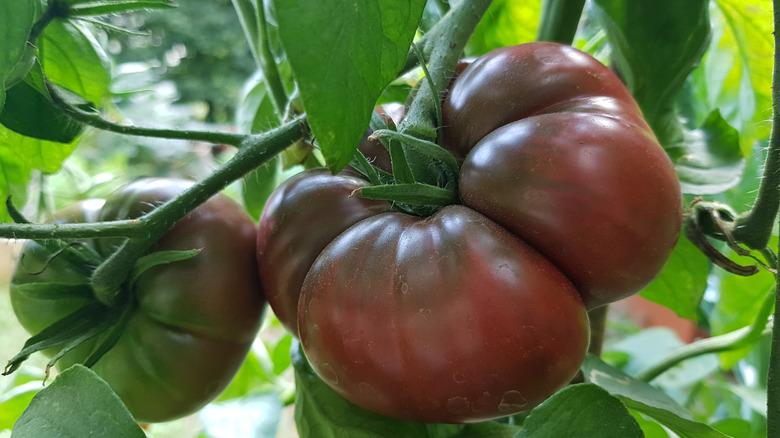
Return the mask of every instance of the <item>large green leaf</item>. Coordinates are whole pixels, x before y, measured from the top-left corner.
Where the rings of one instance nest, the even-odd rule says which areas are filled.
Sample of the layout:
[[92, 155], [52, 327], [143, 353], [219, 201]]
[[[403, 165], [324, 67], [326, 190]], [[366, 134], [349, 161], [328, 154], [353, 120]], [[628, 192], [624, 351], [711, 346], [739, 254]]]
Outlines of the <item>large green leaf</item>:
[[43, 9], [43, 0], [27, 0], [23, 1], [13, 0], [0, 0], [0, 109], [2, 109], [5, 99], [5, 89], [26, 75], [26, 71], [18, 71], [17, 66], [23, 59], [28, 51], [27, 42], [34, 24]]
[[[83, 98], [98, 105], [107, 91], [110, 80], [110, 74], [108, 58], [90, 32], [83, 25], [58, 20], [49, 24], [37, 42], [39, 50], [38, 58], [48, 79], [76, 93]], [[52, 173], [57, 171], [76, 146], [78, 139], [66, 144], [27, 137], [0, 126], [0, 200], [12, 195], [17, 206], [23, 204], [26, 198], [26, 187], [32, 171], [37, 170], [46, 173]], [[7, 214], [3, 208], [0, 219], [7, 220]]]
[[707, 286], [707, 280], [709, 273], [709, 261], [686, 237], [681, 236], [675, 249], [660, 275], [640, 293], [644, 298], [668, 307], [681, 317], [693, 320], [697, 320], [697, 310]]
[[706, 104], [709, 110], [719, 108], [724, 118], [740, 132], [740, 144], [745, 155], [749, 155], [755, 140], [768, 138], [770, 126], [766, 121], [772, 116], [771, 85], [773, 66], [773, 17], [771, 3], [759, 0], [713, 0], [710, 8], [713, 32], [711, 41], [701, 66], [693, 72], [692, 78], [697, 88], [696, 100], [701, 104]]
[[84, 436], [125, 437], [145, 437], [144, 432], [109, 385], [89, 369], [81, 365], [75, 365], [62, 372], [54, 381], [35, 396], [29, 406], [15, 424], [12, 438], [41, 437], [54, 438]]
[[708, 0], [658, 0], [652, 1], [594, 0], [594, 13], [605, 28], [617, 68], [639, 104], [646, 118], [665, 146], [675, 134], [675, 122], [669, 120], [673, 112], [673, 102], [689, 74], [699, 62], [709, 40], [710, 28], [708, 13]]
[[273, 0], [280, 37], [296, 78], [307, 115], [307, 119], [331, 170], [339, 170], [348, 163], [369, 123], [373, 107], [382, 91], [397, 75], [403, 66], [425, 5], [425, 0], [386, 0], [355, 2], [346, 2], [342, 0]]
[[603, 389], [593, 384], [586, 383], [570, 386], [560, 391], [532, 410], [523, 424], [523, 429], [516, 434], [514, 438], [588, 438], [592, 437], [607, 438], [623, 438], [644, 437], [642, 430], [621, 401]]
[[691, 414], [683, 408], [664, 392], [644, 382], [636, 380], [622, 372], [606, 364], [594, 356], [588, 356], [583, 364], [582, 368], [586, 381], [597, 384], [613, 395], [618, 397], [626, 406], [653, 418], [683, 438], [729, 438], [722, 433], [705, 424], [694, 421]]

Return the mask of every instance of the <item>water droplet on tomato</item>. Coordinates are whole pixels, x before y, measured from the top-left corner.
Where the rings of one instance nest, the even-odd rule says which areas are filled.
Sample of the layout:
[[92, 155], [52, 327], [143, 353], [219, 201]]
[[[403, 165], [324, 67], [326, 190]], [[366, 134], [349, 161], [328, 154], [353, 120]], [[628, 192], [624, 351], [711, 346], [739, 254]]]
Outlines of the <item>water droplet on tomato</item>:
[[509, 413], [519, 412], [523, 410], [527, 404], [527, 401], [522, 395], [519, 391], [514, 390], [510, 390], [505, 393], [500, 402], [498, 406], [499, 411]]

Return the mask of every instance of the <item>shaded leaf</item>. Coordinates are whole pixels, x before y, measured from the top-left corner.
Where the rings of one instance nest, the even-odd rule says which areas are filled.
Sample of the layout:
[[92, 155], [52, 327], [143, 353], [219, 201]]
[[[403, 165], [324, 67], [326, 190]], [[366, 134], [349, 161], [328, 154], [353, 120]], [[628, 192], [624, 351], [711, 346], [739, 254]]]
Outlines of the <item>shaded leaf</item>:
[[708, 260], [685, 236], [681, 235], [675, 249], [660, 275], [648, 286], [641, 292], [641, 296], [649, 300], [662, 305], [674, 311], [678, 316], [696, 321], [698, 308], [707, 286], [707, 279], [709, 275], [710, 265]]
[[660, 0], [651, 2], [612, 0], [594, 0], [594, 14], [605, 28], [617, 69], [639, 104], [645, 117], [664, 147], [677, 141], [680, 127], [674, 115], [673, 104], [687, 77], [700, 60], [709, 40], [710, 26], [708, 11], [708, 0], [691, 0], [682, 2], [677, 0]]

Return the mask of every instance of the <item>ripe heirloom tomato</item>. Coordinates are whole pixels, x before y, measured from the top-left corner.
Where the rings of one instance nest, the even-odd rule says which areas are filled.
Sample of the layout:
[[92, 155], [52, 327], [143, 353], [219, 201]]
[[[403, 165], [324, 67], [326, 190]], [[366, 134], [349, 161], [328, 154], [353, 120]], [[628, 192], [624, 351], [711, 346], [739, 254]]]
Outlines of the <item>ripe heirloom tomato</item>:
[[[219, 395], [231, 380], [243, 361], [255, 337], [260, 324], [265, 302], [257, 272], [255, 245], [257, 228], [250, 216], [237, 204], [222, 194], [210, 199], [183, 218], [156, 243], [151, 251], [202, 249], [194, 258], [153, 267], [142, 274], [129, 292], [137, 307], [118, 343], [93, 366], [93, 370], [111, 385], [139, 422], [167, 421], [194, 412]], [[27, 241], [13, 276], [10, 291], [13, 308], [23, 326], [32, 333], [36, 333], [94, 299], [90, 296], [67, 300], [42, 299], [26, 292], [26, 285], [37, 283], [88, 285], [88, 278], [57, 256], [49, 261], [51, 254], [35, 242]], [[112, 194], [102, 207], [100, 201], [78, 204], [64, 215], [66, 221], [93, 221], [137, 217], [179, 194], [191, 185], [190, 181], [158, 178], [139, 180]], [[102, 338], [89, 340], [63, 356], [56, 364], [61, 369], [86, 359]], [[96, 244], [98, 252], [109, 251], [117, 242], [110, 240]]]
[[519, 236], [551, 260], [573, 281], [589, 309], [612, 302], [641, 291], [660, 272], [675, 246], [681, 226], [682, 202], [678, 179], [672, 163], [643, 118], [639, 108], [619, 78], [594, 58], [569, 46], [544, 41], [497, 49], [479, 58], [456, 79], [443, 104], [443, 146], [463, 159], [459, 186], [463, 204], [476, 209]]
[[462, 162], [459, 183], [461, 205], [449, 205], [425, 218], [390, 210], [391, 203], [363, 200], [354, 193], [368, 182], [309, 170], [280, 185], [260, 220], [258, 263], [273, 306], [286, 326], [300, 338], [302, 348], [314, 371], [337, 393], [360, 406], [379, 413], [413, 421], [459, 423], [486, 420], [528, 410], [570, 382], [584, 358], [590, 336], [586, 310], [637, 292], [657, 275], [675, 245], [681, 224], [681, 194], [674, 169], [626, 88], [610, 70], [583, 52], [556, 43], [535, 43], [495, 50], [465, 66], [452, 84], [443, 104], [442, 143]]

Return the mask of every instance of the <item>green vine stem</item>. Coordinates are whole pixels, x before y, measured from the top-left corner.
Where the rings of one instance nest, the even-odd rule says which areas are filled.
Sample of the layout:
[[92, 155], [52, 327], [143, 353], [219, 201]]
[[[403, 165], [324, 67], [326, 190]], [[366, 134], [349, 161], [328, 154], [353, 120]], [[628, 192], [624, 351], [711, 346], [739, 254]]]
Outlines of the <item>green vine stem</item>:
[[79, 122], [103, 130], [126, 135], [141, 136], [168, 139], [174, 139], [198, 141], [235, 146], [239, 146], [247, 137], [243, 134], [215, 131], [183, 130], [152, 128], [132, 125], [120, 124], [105, 119], [98, 113], [84, 110], [68, 103], [67, 97], [63, 95], [57, 86], [47, 86], [54, 103], [70, 117]]
[[[771, 235], [780, 204], [780, 135], [777, 131], [780, 127], [780, 56], [780, 37], [777, 32], [773, 32], [775, 45], [774, 60], [774, 67], [772, 87], [773, 114], [772, 127], [767, 158], [765, 162], [763, 174], [756, 200], [751, 210], [737, 218], [732, 235], [736, 240], [745, 244], [753, 249], [761, 249], [766, 247]], [[773, 0], [774, 16], [774, 29], [780, 29], [780, 0]]]
[[[738, 349], [753, 344], [763, 335], [769, 333], [770, 328], [774, 329], [777, 325], [772, 322], [766, 323], [775, 308], [776, 288], [773, 288], [766, 296], [753, 323], [749, 326], [729, 333], [696, 341], [686, 345], [676, 350], [657, 364], [647, 369], [635, 376], [639, 380], [650, 382], [663, 373], [685, 360], [707, 354], [722, 352]], [[779, 436], [770, 434], [769, 436]]]
[[585, 3], [585, 0], [543, 0], [542, 6], [542, 10], [539, 27], [537, 31], [537, 41], [551, 41], [571, 45], [575, 36]]
[[264, 81], [270, 96], [276, 112], [281, 118], [284, 114], [289, 100], [283, 84], [279, 70], [270, 46], [268, 30], [264, 7], [265, 0], [259, 0], [257, 5], [258, 15], [258, 23], [261, 41], [260, 40], [259, 55], [260, 67], [263, 73]]
[[[461, 0], [451, 8], [445, 16], [425, 35], [424, 40], [418, 41], [418, 46], [424, 57], [429, 60], [428, 68], [431, 80], [422, 83], [406, 116], [398, 128], [400, 132], [431, 141], [435, 141], [437, 137], [436, 110], [438, 99], [447, 87], [468, 40], [484, 14], [491, 4], [491, 0]], [[414, 48], [410, 53], [417, 63], [418, 54]]]

